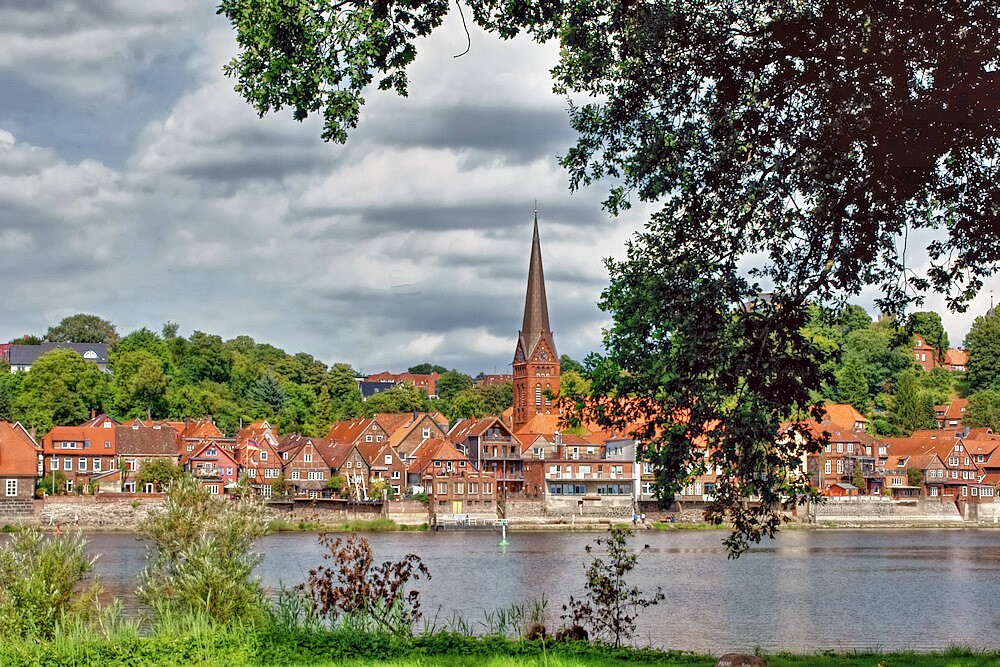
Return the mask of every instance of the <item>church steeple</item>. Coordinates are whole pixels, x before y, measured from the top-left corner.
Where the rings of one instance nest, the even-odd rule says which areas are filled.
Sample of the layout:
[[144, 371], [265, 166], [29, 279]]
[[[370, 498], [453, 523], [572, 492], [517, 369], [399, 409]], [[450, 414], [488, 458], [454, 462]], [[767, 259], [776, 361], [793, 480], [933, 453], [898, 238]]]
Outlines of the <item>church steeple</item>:
[[[519, 339], [525, 356], [530, 358], [543, 333], [548, 333], [551, 338], [549, 321], [539, 236], [538, 227], [537, 211], [535, 211], [534, 226], [523, 319]], [[555, 350], [551, 349], [553, 355]]]
[[513, 360], [513, 428], [516, 432], [536, 414], [550, 414], [553, 409], [551, 394], [558, 392], [560, 371], [558, 358], [549, 322], [536, 209], [523, 319]]

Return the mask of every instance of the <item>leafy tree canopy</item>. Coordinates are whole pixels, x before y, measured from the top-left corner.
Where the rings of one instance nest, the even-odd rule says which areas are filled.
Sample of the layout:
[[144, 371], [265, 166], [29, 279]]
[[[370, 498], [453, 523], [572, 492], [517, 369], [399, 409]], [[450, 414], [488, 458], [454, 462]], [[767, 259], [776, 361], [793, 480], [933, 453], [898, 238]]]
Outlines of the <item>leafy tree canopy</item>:
[[436, 373], [443, 374], [449, 371], [445, 367], [428, 363], [424, 363], [418, 364], [409, 368], [408, 372], [412, 374], [429, 374]]
[[91, 343], [101, 343], [113, 345], [118, 341], [118, 335], [115, 326], [108, 321], [95, 315], [83, 314], [76, 314], [65, 318], [57, 325], [48, 329], [44, 340], [52, 342]]
[[970, 389], [976, 391], [987, 388], [1000, 389], [1000, 317], [993, 316], [981, 316], [976, 318], [965, 340], [965, 344], [968, 351], [967, 378]]
[[[654, 212], [621, 261], [608, 261], [611, 282], [600, 303], [613, 319], [605, 339], [606, 355], [588, 361], [596, 395], [619, 397], [580, 416], [638, 430], [661, 467], [660, 487], [669, 494], [699, 462], [699, 443], [706, 442], [724, 476], [717, 489], [716, 516], [729, 515], [737, 529], [730, 544], [735, 553], [777, 528], [776, 509], [805, 489], [786, 473], [815, 442], [780, 433], [782, 420], [802, 418], [827, 377], [822, 353], [802, 333], [808, 302], [836, 306], [869, 287], [879, 290], [878, 308], [898, 318], [928, 290], [942, 292], [952, 308], [964, 308], [1000, 260], [998, 125], [1000, 1], [928, 0], [866, 3], [837, 0], [653, 0], [641, 3], [582, 0], [527, 3], [465, 0], [475, 22], [505, 39], [525, 31], [538, 41], [559, 40], [560, 60], [552, 71], [555, 90], [570, 97], [570, 121], [579, 138], [562, 159], [574, 189], [604, 178], [613, 184], [605, 208], [617, 215], [637, 201], [652, 203]], [[241, 95], [262, 114], [291, 106], [296, 119], [322, 113], [325, 139], [343, 141], [357, 121], [369, 84], [406, 94], [406, 68], [416, 56], [416, 40], [438, 27], [451, 5], [444, 0], [415, 3], [312, 0], [286, 4], [254, 0], [222, 0], [219, 9], [234, 25], [239, 52], [227, 68]], [[926, 272], [914, 273], [911, 231], [928, 240]], [[761, 500], [748, 508], [747, 495]]]
[[914, 312], [908, 317], [908, 327], [913, 333], [922, 335], [928, 344], [938, 349], [941, 356], [948, 350], [950, 345], [947, 332], [944, 328], [940, 314], [932, 311]]

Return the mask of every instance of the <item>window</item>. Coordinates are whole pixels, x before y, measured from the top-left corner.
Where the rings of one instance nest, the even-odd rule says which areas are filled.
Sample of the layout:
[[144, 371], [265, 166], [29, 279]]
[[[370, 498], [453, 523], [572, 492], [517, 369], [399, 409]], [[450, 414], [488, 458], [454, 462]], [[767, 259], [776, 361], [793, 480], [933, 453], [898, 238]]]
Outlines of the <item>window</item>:
[[264, 471], [264, 478], [270, 478], [275, 479], [279, 477], [279, 470], [277, 469], [266, 468]]
[[541, 385], [536, 383], [535, 390], [535, 406], [541, 406]]
[[219, 486], [216, 484], [210, 484], [212, 485], [207, 485], [207, 487], [209, 494], [214, 495], [218, 495], [219, 493]]
[[267, 461], [268, 459], [268, 455], [267, 451], [262, 450], [260, 453], [259, 457], [260, 461]]
[[94, 472], [100, 472], [102, 467], [101, 465], [101, 461], [99, 457], [94, 457], [92, 460], [92, 468]]
[[86, 458], [82, 457], [79, 457], [78, 462], [78, 471], [86, 471], [87, 467], [87, 462]]
[[824, 469], [824, 473], [827, 474], [831, 474], [832, 472], [832, 463], [830, 460], [826, 460], [828, 461], [825, 461]]
[[438, 485], [438, 495], [446, 495], [447, 493], [447, 483], [443, 482], [439, 482]]
[[58, 470], [59, 468], [59, 458], [55, 456], [52, 456], [51, 459], [50, 466], [50, 470]]
[[837, 462], [837, 473], [842, 475], [843, 471], [843, 461], [838, 459]]
[[430, 437], [431, 433], [431, 431], [430, 427], [424, 427], [422, 430], [422, 438], [426, 439]]
[[383, 436], [381, 435], [377, 435], [375, 440], [377, 441], [375, 442], [380, 442], [383, 440]]
[[373, 436], [371, 435], [366, 435], [365, 440], [367, 442], [372, 442], [373, 440]]
[[837, 445], [837, 451], [839, 452], [843, 452], [843, 444], [842, 442], [838, 442]]
[[384, 456], [384, 464], [387, 465], [391, 465], [392, 461], [392, 457], [391, 454]]
[[391, 474], [391, 479], [396, 480], [400, 479], [400, 471], [398, 470], [393, 470]]
[[847, 443], [847, 453], [853, 453], [854, 451], [854, 443]]
[[465, 487], [464, 482], [456, 482], [454, 485], [454, 495], [464, 495]]
[[825, 447], [825, 452], [830, 454], [832, 446], [830, 443], [827, 443]]
[[72, 470], [72, 460], [70, 457], [66, 457], [63, 461], [63, 466], [64, 470], [68, 471]]
[[484, 483], [483, 486], [483, 493], [486, 494], [492, 494], [493, 490], [492, 487], [492, 483]]
[[291, 475], [291, 479], [295, 480], [299, 480], [300, 478], [300, 472], [296, 470], [297, 471], [292, 471]]
[[218, 455], [217, 449], [213, 447], [209, 447], [205, 452], [205, 455], [209, 457], [214, 457]]
[[311, 453], [305, 453], [303, 459], [305, 463], [312, 463], [313, 461], [313, 454]]
[[474, 482], [469, 482], [469, 495], [477, 495], [479, 492], [479, 484]]
[[353, 465], [351, 461], [347, 461], [345, 465], [347, 467], [345, 468], [351, 469]]
[[145, 493], [150, 494], [154, 492], [154, 484], [150, 482], [143, 484], [143, 493]]
[[17, 495], [17, 479], [6, 479], [6, 496], [10, 497]]
[[438, 460], [439, 461], [434, 461], [434, 466], [439, 468], [442, 466], [442, 462]]

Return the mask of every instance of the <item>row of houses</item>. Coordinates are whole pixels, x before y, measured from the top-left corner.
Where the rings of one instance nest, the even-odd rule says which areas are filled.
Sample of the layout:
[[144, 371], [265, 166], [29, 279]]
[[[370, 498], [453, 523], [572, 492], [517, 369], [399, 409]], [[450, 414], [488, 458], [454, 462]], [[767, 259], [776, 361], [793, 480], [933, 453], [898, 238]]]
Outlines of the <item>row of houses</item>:
[[[98, 493], [148, 493], [157, 491], [153, 481], [140, 485], [136, 475], [146, 461], [163, 460], [182, 466], [211, 492], [219, 495], [236, 486], [242, 475], [251, 489], [267, 499], [279, 494], [310, 498], [341, 496], [360, 500], [414, 493], [425, 494], [433, 514], [498, 514], [509, 500], [536, 500], [552, 512], [616, 512], [653, 499], [654, 471], [649, 463], [637, 461], [635, 441], [622, 434], [583, 429], [572, 434], [560, 432], [559, 416], [539, 413], [515, 431], [505, 416], [461, 420], [451, 426], [441, 413], [390, 413], [337, 422], [323, 438], [291, 434], [280, 436], [275, 426], [265, 421], [247, 425], [234, 436], [226, 436], [209, 420], [119, 423], [102, 414], [81, 425], [56, 427], [39, 442], [21, 425], [0, 422], [0, 471], [5, 497], [31, 498], [38, 478], [50, 478], [52, 487]], [[824, 450], [804, 457], [800, 469], [817, 489], [828, 495], [884, 495], [902, 499], [922, 496], [964, 503], [993, 502], [1000, 479], [1000, 436], [987, 429], [951, 428], [915, 432], [911, 437], [878, 439], [867, 433], [865, 417], [848, 405], [828, 405], [825, 419], [807, 426], [827, 439]], [[692, 478], [678, 496], [681, 501], [711, 502], [719, 474], [707, 465], [704, 473]]]

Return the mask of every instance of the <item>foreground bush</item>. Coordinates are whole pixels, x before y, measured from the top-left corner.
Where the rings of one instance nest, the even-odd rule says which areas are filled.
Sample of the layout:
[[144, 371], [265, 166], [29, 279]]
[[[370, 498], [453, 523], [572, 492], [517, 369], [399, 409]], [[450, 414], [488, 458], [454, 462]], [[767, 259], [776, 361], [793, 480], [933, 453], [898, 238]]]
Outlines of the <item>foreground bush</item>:
[[81, 587], [96, 559], [84, 553], [87, 542], [78, 534], [44, 537], [34, 527], [24, 527], [15, 531], [11, 538], [0, 550], [0, 634], [9, 637], [52, 638], [59, 624], [68, 618], [89, 616], [97, 612], [97, 599], [100, 589], [96, 583], [86, 588]]
[[252, 549], [254, 542], [269, 531], [261, 501], [248, 497], [232, 500], [212, 495], [190, 476], [183, 476], [171, 482], [162, 511], [152, 513], [139, 525], [138, 533], [153, 543], [147, 568], [143, 571], [138, 593], [141, 600], [152, 607], [158, 618], [168, 614], [184, 614], [203, 615], [214, 622], [225, 623], [238, 619], [262, 618], [266, 607], [263, 590], [252, 572], [262, 557]]

